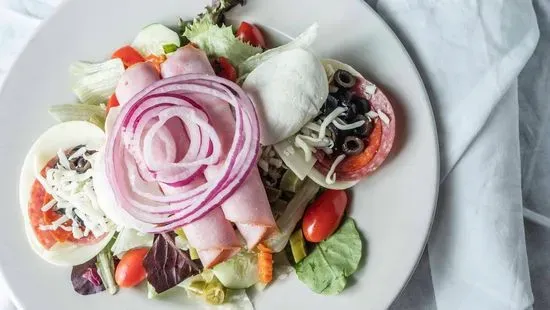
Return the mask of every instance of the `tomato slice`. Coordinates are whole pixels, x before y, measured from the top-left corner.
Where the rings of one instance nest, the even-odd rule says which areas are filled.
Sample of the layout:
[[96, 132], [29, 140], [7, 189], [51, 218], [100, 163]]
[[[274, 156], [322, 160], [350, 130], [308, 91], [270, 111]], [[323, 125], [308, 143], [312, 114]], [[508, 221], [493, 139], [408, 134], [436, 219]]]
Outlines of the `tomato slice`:
[[145, 269], [143, 266], [143, 261], [149, 250], [148, 248], [138, 248], [127, 251], [123, 256], [116, 268], [115, 275], [115, 280], [117, 284], [121, 287], [126, 288], [133, 287], [141, 283], [145, 279], [147, 274]]
[[341, 164], [336, 167], [336, 173], [348, 172], [352, 172], [360, 169], [368, 164], [373, 159], [380, 147], [382, 140], [382, 124], [380, 119], [375, 119], [373, 131], [370, 135], [368, 139], [368, 143], [362, 153], [354, 156], [350, 156], [343, 160]]
[[267, 46], [264, 37], [262, 33], [257, 26], [243, 21], [240, 25], [236, 33], [236, 37], [243, 41], [248, 43], [254, 46], [262, 47], [264, 50]]
[[124, 64], [126, 68], [138, 63], [144, 62], [145, 60], [141, 54], [131, 46], [127, 45], [120, 48], [113, 53], [112, 58], [120, 58]]
[[212, 61], [212, 67], [213, 67], [216, 74], [216, 75], [234, 82], [237, 80], [237, 72], [235, 68], [234, 68], [227, 58], [224, 57], [220, 57]]
[[119, 106], [120, 104], [116, 96], [116, 94], [112, 94], [108, 101], [108, 103], [106, 109], [106, 114], [108, 114], [111, 108]]
[[[41, 230], [39, 225], [49, 225], [63, 216], [52, 209], [44, 212], [40, 208], [53, 199], [51, 195], [47, 193], [41, 183], [37, 180], [35, 180], [31, 188], [31, 192], [28, 211], [30, 223], [33, 230], [38, 241], [44, 248], [49, 249], [57, 243], [69, 242], [79, 244], [89, 244], [94, 243], [102, 239], [104, 236], [97, 238], [92, 234], [90, 234], [86, 237], [75, 239], [72, 233], [59, 228], [54, 231], [50, 230]], [[49, 161], [41, 171], [41, 175], [45, 178], [47, 170], [55, 166], [58, 157], [55, 157]], [[64, 224], [71, 227], [72, 221], [70, 220]]]
[[302, 231], [305, 238], [307, 240], [315, 243], [320, 242], [331, 236], [339, 226], [348, 203], [348, 197], [346, 192], [342, 190], [327, 190], [320, 195], [305, 211], [302, 223]]

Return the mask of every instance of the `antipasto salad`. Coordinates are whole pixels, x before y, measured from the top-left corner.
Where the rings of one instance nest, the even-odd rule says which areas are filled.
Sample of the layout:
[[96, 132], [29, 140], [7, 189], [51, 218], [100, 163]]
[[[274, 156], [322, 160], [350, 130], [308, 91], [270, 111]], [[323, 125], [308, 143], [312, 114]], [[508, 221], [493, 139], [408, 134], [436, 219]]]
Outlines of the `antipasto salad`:
[[242, 21], [237, 31], [223, 23], [224, 13], [236, 4], [221, 0], [191, 21], [181, 21], [177, 30], [158, 23], [144, 27], [131, 43], [114, 51], [112, 58], [99, 63], [77, 62], [71, 66], [72, 89], [79, 103], [52, 106], [49, 111], [60, 123], [45, 131], [32, 146], [23, 165], [20, 182], [20, 204], [30, 245], [37, 254], [51, 264], [72, 267], [71, 279], [75, 292], [85, 295], [106, 291], [111, 294], [140, 285], [147, 285], [150, 298], [161, 298], [166, 291], [173, 291], [205, 303], [251, 307], [246, 289], [264, 290], [271, 283], [292, 272], [314, 292], [329, 295], [342, 293], [348, 279], [357, 269], [363, 252], [360, 234], [353, 219], [347, 215], [349, 189], [382, 165], [391, 149], [395, 133], [395, 121], [392, 107], [384, 92], [348, 65], [333, 59], [321, 59], [308, 48], [317, 39], [318, 25], [313, 25], [288, 44], [271, 48], [257, 25]]

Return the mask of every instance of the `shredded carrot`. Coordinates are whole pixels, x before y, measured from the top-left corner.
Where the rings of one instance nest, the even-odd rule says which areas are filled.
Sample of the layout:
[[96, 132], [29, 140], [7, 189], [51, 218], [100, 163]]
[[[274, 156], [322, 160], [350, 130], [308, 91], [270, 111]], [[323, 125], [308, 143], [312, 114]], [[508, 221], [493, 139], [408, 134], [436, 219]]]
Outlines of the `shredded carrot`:
[[161, 65], [165, 60], [166, 62], [166, 57], [167, 56], [163, 55], [158, 56], [153, 54], [148, 56], [144, 59], [154, 65], [155, 68], [160, 75], [161, 69]]
[[260, 283], [267, 284], [271, 282], [273, 278], [273, 257], [271, 251], [268, 247], [263, 244], [259, 244], [257, 248], [259, 249], [258, 258], [258, 263]]
[[259, 251], [263, 252], [272, 253], [271, 249], [262, 243], [259, 243], [257, 247]]

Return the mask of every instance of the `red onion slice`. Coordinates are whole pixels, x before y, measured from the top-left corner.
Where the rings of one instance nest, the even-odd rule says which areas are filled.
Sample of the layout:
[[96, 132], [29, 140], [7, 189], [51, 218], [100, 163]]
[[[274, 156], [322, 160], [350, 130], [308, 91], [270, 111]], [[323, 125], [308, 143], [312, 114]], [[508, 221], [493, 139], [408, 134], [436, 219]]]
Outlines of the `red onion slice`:
[[[156, 224], [149, 232], [155, 233], [169, 231], [192, 222], [223, 203], [244, 181], [255, 164], [259, 148], [259, 133], [258, 122], [252, 102], [239, 86], [223, 78], [201, 74], [186, 74], [156, 82], [139, 93], [123, 106], [108, 139], [105, 154], [105, 167], [107, 176], [119, 205], [137, 220], [145, 224]], [[226, 128], [214, 128], [210, 123], [208, 112], [201, 103], [206, 99], [233, 106], [235, 119], [235, 131], [230, 149], [227, 154], [221, 154], [221, 144], [218, 133]], [[220, 167], [216, 178], [209, 181], [203, 179], [204, 168], [215, 165]], [[164, 193], [160, 188], [166, 186], [190, 188], [177, 194]], [[183, 144], [178, 140], [178, 134], [184, 134], [188, 142]], [[177, 127], [177, 132], [167, 126], [168, 122]], [[223, 164], [220, 160], [225, 157]]]

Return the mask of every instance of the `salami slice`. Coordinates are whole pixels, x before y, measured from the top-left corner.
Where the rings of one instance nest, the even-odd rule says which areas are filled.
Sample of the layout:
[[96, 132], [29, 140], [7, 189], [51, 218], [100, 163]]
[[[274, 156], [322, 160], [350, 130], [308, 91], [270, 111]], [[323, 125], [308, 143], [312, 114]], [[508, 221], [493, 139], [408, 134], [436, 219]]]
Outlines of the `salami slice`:
[[[347, 71], [354, 75], [357, 79], [356, 85], [353, 89], [354, 95], [363, 97], [369, 100], [371, 111], [376, 112], [377, 116], [374, 120], [374, 127], [372, 132], [369, 137], [364, 140], [365, 144], [365, 148], [361, 154], [347, 157], [335, 169], [337, 181], [350, 181], [357, 180], [371, 174], [379, 168], [388, 156], [392, 148], [395, 137], [395, 127], [396, 123], [395, 114], [390, 100], [384, 91], [368, 80], [350, 66], [334, 60], [323, 60], [324, 66], [331, 66], [333, 70], [342, 69]], [[324, 175], [328, 173], [334, 161], [333, 157], [327, 155], [323, 152], [316, 152], [317, 161], [315, 168]], [[369, 94], [373, 89], [374, 93]]]

